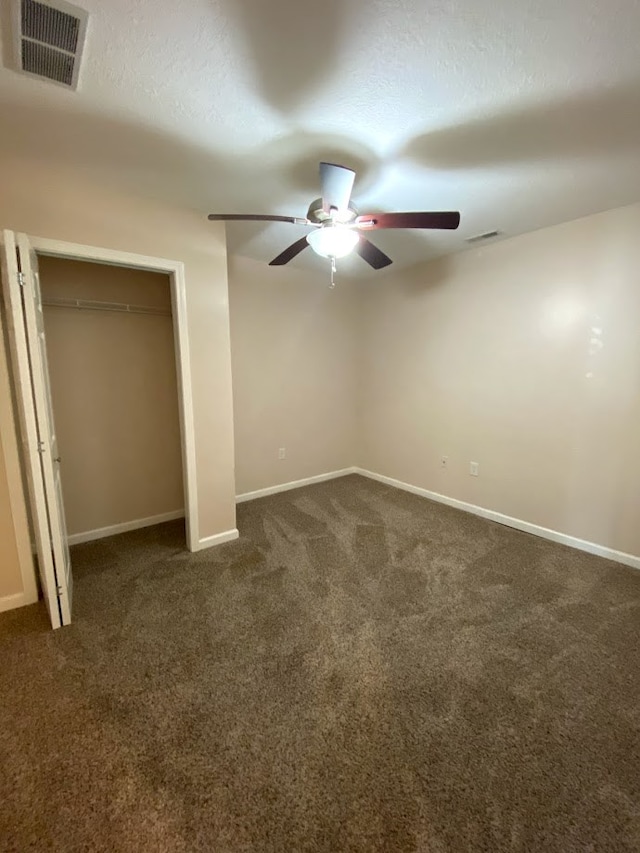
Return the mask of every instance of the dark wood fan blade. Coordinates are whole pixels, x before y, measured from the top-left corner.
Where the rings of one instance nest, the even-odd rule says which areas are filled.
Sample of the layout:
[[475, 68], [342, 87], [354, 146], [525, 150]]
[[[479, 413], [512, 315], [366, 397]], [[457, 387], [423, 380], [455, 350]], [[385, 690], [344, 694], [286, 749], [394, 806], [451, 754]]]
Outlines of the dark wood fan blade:
[[369, 265], [375, 269], [380, 269], [391, 264], [392, 260], [376, 246], [360, 234], [359, 242], [356, 245], [355, 250]]
[[271, 261], [269, 265], [275, 266], [276, 265], [282, 265], [286, 264], [306, 248], [309, 246], [306, 237], [303, 237], [292, 244], [279, 255]]
[[209, 214], [208, 219], [212, 221], [263, 221], [286, 222], [294, 224], [310, 224], [308, 219], [304, 218], [292, 217], [276, 215], [250, 214]]
[[355, 221], [357, 227], [369, 230], [398, 228], [407, 229], [440, 229], [453, 230], [457, 229], [460, 223], [460, 212], [404, 212], [400, 213], [366, 214], [358, 216]]
[[342, 211], [348, 208], [355, 177], [355, 172], [349, 168], [335, 164], [320, 162], [320, 175], [323, 209], [328, 213], [332, 207]]

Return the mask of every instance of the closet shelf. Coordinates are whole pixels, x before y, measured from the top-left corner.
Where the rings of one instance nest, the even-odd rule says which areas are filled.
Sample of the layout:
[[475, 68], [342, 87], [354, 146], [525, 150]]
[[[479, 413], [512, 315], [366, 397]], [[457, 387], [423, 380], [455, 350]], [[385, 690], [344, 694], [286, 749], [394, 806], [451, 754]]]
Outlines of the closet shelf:
[[171, 311], [165, 308], [122, 303], [104, 302], [92, 300], [87, 300], [50, 297], [42, 300], [42, 306], [62, 308], [70, 308], [84, 310], [111, 311], [125, 313], [130, 313], [154, 315], [159, 316], [171, 316]]

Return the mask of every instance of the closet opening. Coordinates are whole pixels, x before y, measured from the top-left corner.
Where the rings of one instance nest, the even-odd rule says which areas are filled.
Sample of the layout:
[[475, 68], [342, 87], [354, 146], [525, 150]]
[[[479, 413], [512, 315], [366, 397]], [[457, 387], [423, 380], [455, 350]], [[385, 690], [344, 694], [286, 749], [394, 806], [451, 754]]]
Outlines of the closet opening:
[[171, 283], [167, 273], [38, 254], [38, 263], [46, 342], [47, 363], [60, 461], [62, 493], [69, 545], [172, 521], [175, 535], [185, 514], [178, 389], [173, 330]]
[[170, 281], [165, 273], [37, 254], [46, 339], [46, 356], [60, 460], [62, 491], [69, 546], [126, 531], [185, 518], [176, 366], [174, 355]]
[[171, 521], [174, 535], [179, 529], [181, 541], [190, 551], [198, 547], [195, 459], [184, 269], [182, 263], [31, 237], [36, 254], [46, 336], [46, 371], [49, 381], [58, 441], [63, 500], [69, 546], [136, 529], [147, 528], [151, 536], [156, 525]]

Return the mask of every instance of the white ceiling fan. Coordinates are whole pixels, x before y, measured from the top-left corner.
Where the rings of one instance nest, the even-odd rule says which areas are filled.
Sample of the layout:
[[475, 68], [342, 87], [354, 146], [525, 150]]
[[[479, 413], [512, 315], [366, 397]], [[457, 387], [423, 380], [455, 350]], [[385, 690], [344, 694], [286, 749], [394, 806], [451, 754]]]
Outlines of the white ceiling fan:
[[336, 260], [355, 250], [373, 269], [380, 269], [392, 263], [391, 259], [365, 237], [364, 233], [379, 229], [457, 229], [460, 222], [460, 212], [415, 212], [368, 214], [360, 214], [350, 198], [356, 174], [352, 169], [336, 164], [320, 162], [321, 197], [312, 202], [305, 217], [294, 217], [264, 214], [210, 214], [208, 218], [214, 221], [264, 221], [285, 222], [307, 226], [313, 229], [310, 233], [298, 240], [271, 261], [270, 266], [285, 265], [309, 246], [319, 255], [331, 260], [333, 274]]

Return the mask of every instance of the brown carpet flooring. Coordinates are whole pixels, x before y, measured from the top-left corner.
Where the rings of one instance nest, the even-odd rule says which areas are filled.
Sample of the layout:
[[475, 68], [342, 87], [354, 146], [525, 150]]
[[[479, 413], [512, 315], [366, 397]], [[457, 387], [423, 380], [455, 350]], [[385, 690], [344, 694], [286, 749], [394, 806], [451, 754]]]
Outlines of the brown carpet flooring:
[[241, 540], [195, 556], [184, 552], [181, 524], [169, 524], [73, 548], [76, 588], [74, 625], [53, 633], [39, 605], [0, 617], [0, 848], [4, 851], [373, 851], [527, 851], [640, 851], [640, 572], [549, 543], [355, 476], [240, 505]]

